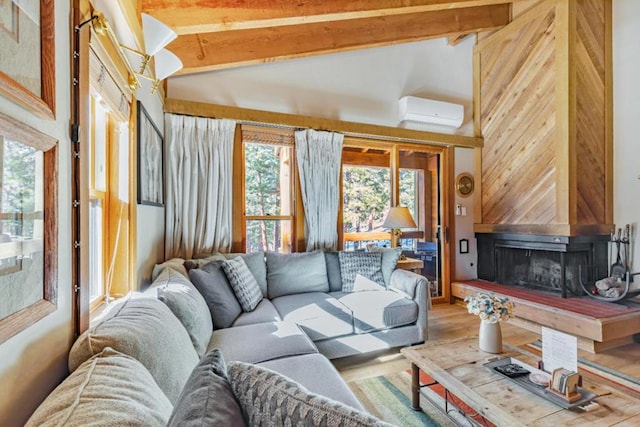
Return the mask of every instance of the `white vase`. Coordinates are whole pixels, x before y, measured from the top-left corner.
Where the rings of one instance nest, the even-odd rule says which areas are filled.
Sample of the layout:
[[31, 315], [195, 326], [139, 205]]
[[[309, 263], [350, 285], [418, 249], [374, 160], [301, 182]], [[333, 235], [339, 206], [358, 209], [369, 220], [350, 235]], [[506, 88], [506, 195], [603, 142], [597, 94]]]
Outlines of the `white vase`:
[[482, 320], [480, 325], [479, 334], [479, 349], [488, 353], [502, 353], [502, 340], [501, 327], [499, 322], [493, 323], [483, 320]]

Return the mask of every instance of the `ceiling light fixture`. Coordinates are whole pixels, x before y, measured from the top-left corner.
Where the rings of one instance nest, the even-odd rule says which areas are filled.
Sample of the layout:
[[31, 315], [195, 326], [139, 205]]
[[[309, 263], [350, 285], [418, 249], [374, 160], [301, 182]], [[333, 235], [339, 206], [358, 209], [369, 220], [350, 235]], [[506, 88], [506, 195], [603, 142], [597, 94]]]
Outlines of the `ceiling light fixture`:
[[[139, 78], [143, 78], [152, 81], [151, 94], [156, 91], [161, 81], [178, 71], [184, 66], [181, 61], [175, 54], [163, 48], [178, 36], [173, 30], [157, 19], [143, 13], [142, 18], [145, 52], [126, 46], [119, 41], [115, 33], [102, 13], [96, 12], [92, 21], [92, 26], [96, 34], [109, 37], [112, 42], [119, 47], [118, 51], [129, 72], [129, 88], [134, 91], [141, 86]], [[141, 57], [141, 64], [138, 71], [134, 70], [128, 57], [124, 51], [133, 53]], [[150, 75], [149, 64], [152, 57], [154, 59], [155, 73]]]

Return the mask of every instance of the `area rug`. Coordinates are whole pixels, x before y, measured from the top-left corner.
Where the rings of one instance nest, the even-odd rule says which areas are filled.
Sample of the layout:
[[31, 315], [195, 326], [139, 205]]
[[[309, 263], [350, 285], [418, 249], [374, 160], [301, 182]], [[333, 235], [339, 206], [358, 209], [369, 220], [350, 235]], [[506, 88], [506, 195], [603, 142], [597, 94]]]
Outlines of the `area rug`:
[[422, 411], [414, 411], [411, 407], [411, 375], [405, 371], [385, 375], [357, 380], [347, 383], [368, 411], [379, 418], [394, 425], [405, 427], [422, 426], [436, 427], [440, 426], [447, 427], [457, 425], [446, 416], [444, 412], [425, 398], [429, 390], [422, 389], [421, 405]]

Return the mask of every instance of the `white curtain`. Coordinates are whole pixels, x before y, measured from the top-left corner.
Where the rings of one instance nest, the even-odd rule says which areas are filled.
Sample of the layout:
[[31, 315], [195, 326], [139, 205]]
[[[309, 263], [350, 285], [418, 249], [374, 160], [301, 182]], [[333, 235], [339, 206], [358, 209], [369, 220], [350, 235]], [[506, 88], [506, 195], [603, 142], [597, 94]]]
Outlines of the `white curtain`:
[[339, 206], [341, 157], [344, 135], [335, 133], [311, 130], [295, 131], [296, 148], [302, 196], [305, 213], [305, 232], [307, 240], [307, 251], [312, 251], [316, 249], [336, 249], [338, 244], [337, 223]]
[[165, 210], [166, 223], [165, 246], [165, 255], [167, 259], [174, 257], [191, 258], [197, 253], [227, 252], [231, 249], [232, 237], [232, 206], [233, 148], [235, 128], [235, 122], [230, 120], [219, 120], [169, 114], [165, 114], [165, 131], [167, 150], [166, 170], [167, 174], [167, 184]]

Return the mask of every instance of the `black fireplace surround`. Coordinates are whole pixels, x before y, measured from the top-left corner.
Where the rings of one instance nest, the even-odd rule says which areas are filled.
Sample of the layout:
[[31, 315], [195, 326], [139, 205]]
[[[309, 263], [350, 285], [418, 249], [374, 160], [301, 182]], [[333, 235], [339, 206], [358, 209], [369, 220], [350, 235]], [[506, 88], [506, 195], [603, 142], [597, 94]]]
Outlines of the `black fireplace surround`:
[[565, 298], [569, 296], [578, 296], [583, 294], [579, 281], [580, 265], [583, 271], [588, 267], [604, 274], [607, 273], [608, 235], [582, 236], [559, 236], [506, 233], [476, 233], [478, 253], [478, 278], [497, 283], [558, 294]]

